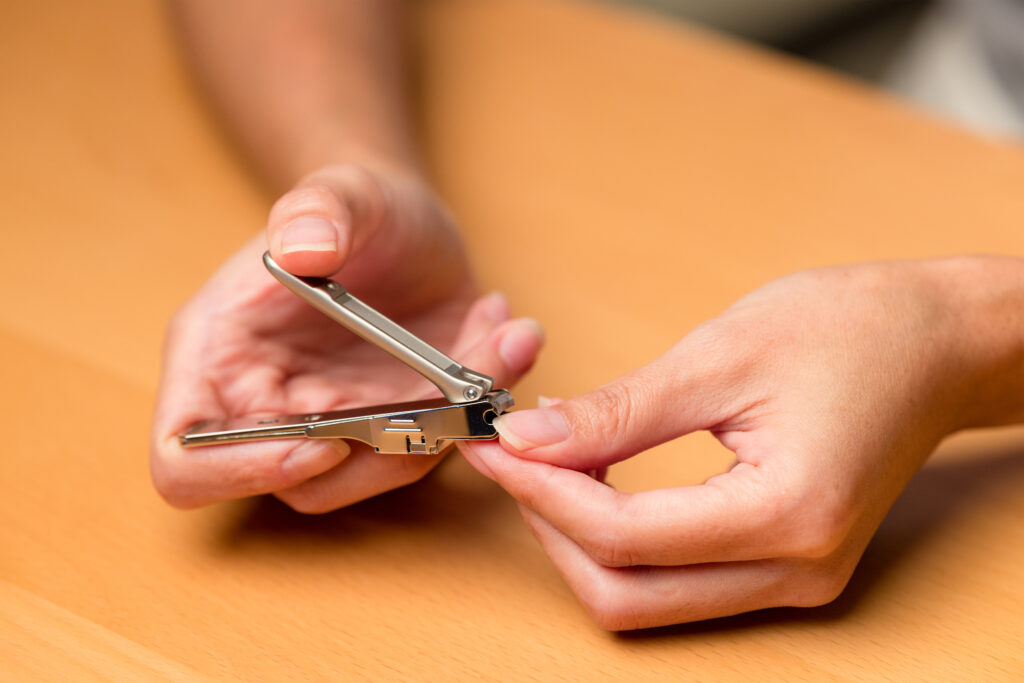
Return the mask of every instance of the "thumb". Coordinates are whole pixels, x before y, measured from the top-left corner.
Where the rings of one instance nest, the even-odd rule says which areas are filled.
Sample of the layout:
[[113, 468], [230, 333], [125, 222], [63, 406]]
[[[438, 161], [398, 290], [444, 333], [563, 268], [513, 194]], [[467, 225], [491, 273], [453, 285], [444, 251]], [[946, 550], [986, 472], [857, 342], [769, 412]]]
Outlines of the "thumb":
[[369, 239], [382, 223], [388, 207], [385, 187], [373, 172], [357, 166], [343, 165], [323, 169], [309, 176], [280, 198], [270, 210], [267, 228], [268, 248], [274, 260], [291, 273], [302, 276], [329, 276], [340, 270], [350, 255]]
[[722, 422], [727, 416], [724, 400], [715, 389], [716, 381], [705, 381], [702, 374], [673, 350], [653, 362], [584, 395], [541, 408], [507, 413], [494, 421], [504, 449], [518, 456], [581, 471], [603, 468], [663, 442]]

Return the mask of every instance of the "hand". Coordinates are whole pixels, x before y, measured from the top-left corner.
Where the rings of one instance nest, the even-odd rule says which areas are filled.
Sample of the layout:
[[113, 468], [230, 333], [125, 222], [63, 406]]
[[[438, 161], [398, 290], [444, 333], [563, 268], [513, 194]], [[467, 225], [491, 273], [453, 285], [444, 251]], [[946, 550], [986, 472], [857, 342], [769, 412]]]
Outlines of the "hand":
[[[377, 454], [357, 441], [280, 440], [183, 450], [176, 435], [200, 420], [273, 413], [304, 413], [419, 399], [439, 393], [431, 385], [387, 354], [351, 334], [282, 287], [262, 267], [263, 237], [252, 240], [227, 262], [171, 322], [165, 346], [163, 375], [152, 433], [151, 468], [156, 488], [171, 504], [191, 508], [220, 500], [271, 493], [303, 513], [328, 511], [417, 480], [438, 463], [442, 456]], [[510, 320], [507, 304], [498, 293], [478, 298], [460, 239], [447, 213], [421, 180], [392, 170], [336, 165], [313, 174], [280, 199], [270, 212], [266, 240], [276, 261], [293, 274], [328, 276], [340, 269], [339, 280], [357, 296], [470, 367], [495, 377], [497, 387], [510, 385], [530, 368], [543, 341], [540, 327], [530, 319]]]
[[[463, 451], [476, 468], [499, 483], [518, 501], [524, 518], [573, 591], [599, 625], [612, 630], [640, 628], [723, 616], [773, 606], [810, 606], [828, 603], [842, 591], [871, 536], [907, 481], [943, 437], [958, 428], [1020, 420], [1022, 378], [1021, 265], [1010, 259], [959, 259], [950, 261], [876, 264], [809, 271], [779, 280], [744, 298], [718, 318], [700, 326], [655, 362], [584, 396], [536, 410], [511, 413], [498, 419], [501, 443], [462, 444]], [[700, 485], [627, 495], [588, 475], [656, 444], [698, 430], [709, 430], [737, 456], [731, 470]]]

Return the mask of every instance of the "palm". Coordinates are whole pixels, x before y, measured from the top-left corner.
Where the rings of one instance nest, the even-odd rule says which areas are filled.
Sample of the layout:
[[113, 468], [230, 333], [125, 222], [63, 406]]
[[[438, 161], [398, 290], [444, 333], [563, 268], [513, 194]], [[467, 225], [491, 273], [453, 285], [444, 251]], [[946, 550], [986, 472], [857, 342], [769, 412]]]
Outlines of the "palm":
[[[199, 297], [216, 303], [218, 311], [209, 311], [206, 344], [201, 356], [210, 382], [217, 390], [223, 415], [233, 417], [261, 412], [307, 412], [419, 398], [430, 391], [430, 385], [396, 360], [347, 331], [280, 286], [264, 271], [261, 262], [262, 241], [253, 241], [226, 268]], [[363, 171], [349, 170], [348, 181], [357, 183], [363, 205], [361, 220], [372, 225], [355, 232], [350, 258], [337, 277], [349, 290], [432, 344], [450, 353], [460, 326], [476, 292], [459, 238], [447, 215], [427, 188], [415, 180], [371, 175]]]
[[[260, 293], [215, 319], [208, 332], [210, 343], [204, 356], [211, 382], [217, 387], [225, 416], [237, 416], [263, 412], [308, 412], [417, 399], [431, 392], [432, 386], [391, 356], [360, 339], [273, 282], [265, 283], [266, 273], [260, 273]], [[397, 321], [421, 338], [449, 353], [475, 291], [468, 283], [428, 309], [402, 317]]]
[[[425, 380], [387, 354], [350, 333], [281, 286], [261, 265], [265, 241], [260, 235], [240, 250], [174, 318], [166, 341], [164, 374], [154, 422], [152, 468], [158, 490], [174, 504], [188, 506], [271, 491], [298, 509], [313, 511], [332, 509], [421, 478], [438, 460], [437, 456], [376, 454], [369, 446], [354, 445], [348, 456], [323, 441], [264, 441], [182, 451], [176, 435], [200, 421], [267, 414], [316, 412], [419, 399], [437, 391]], [[382, 177], [345, 167], [331, 170], [330, 187], [313, 184], [297, 190], [299, 206], [308, 213], [335, 213], [334, 221], [350, 221], [349, 239], [335, 255], [345, 263], [335, 278], [355, 295], [444, 352], [495, 379], [501, 387], [515, 381], [531, 365], [541, 343], [539, 330], [527, 321], [510, 321], [502, 299], [479, 298], [456, 230], [427, 187], [409, 178]], [[281, 204], [271, 212], [271, 225], [291, 218]], [[279, 265], [294, 271], [275, 254]]]

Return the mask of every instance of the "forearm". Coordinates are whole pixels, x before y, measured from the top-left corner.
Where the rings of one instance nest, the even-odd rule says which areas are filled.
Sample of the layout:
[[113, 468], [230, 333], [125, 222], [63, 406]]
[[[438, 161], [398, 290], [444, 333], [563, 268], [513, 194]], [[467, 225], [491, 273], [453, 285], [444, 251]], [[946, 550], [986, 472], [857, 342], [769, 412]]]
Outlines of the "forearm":
[[260, 170], [278, 189], [286, 189], [305, 173], [331, 162], [352, 162], [415, 168], [417, 161], [406, 105], [400, 1], [396, 0], [173, 0], [176, 19], [201, 79], [231, 129]]

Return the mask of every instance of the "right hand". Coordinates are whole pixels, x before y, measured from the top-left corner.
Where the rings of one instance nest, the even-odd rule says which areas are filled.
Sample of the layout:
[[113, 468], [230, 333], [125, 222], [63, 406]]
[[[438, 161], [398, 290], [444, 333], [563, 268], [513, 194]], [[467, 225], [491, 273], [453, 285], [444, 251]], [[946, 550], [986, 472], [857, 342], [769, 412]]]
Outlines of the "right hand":
[[421, 178], [391, 169], [339, 164], [314, 172], [276, 203], [270, 214], [265, 238], [254, 238], [229, 260], [171, 320], [164, 349], [164, 364], [151, 441], [151, 472], [158, 491], [175, 507], [195, 507], [221, 500], [271, 493], [301, 512], [327, 512], [419, 479], [441, 460], [441, 456], [378, 454], [362, 443], [327, 440], [276, 440], [183, 450], [176, 436], [200, 420], [278, 413], [304, 413], [420, 399], [438, 394], [434, 387], [384, 353], [345, 330], [287, 290], [265, 271], [260, 256], [266, 247], [281, 266], [295, 275], [328, 276], [340, 271], [339, 279], [352, 293], [466, 365], [495, 378], [496, 386], [510, 386], [531, 367], [544, 339], [538, 323], [528, 319], [510, 320], [506, 301], [497, 293], [479, 297], [457, 230], [447, 212]]
[[[875, 263], [819, 269], [785, 277], [744, 298], [716, 319], [703, 323], [657, 360], [590, 393], [542, 408], [505, 414], [495, 421], [501, 442], [466, 442], [461, 449], [478, 470], [497, 481], [518, 501], [525, 520], [567, 582], [599, 624], [613, 630], [641, 628], [723, 616], [766, 607], [819, 605], [834, 599], [844, 587], [874, 531], [906, 483], [942, 438], [958, 429], [1024, 422], [1024, 262], [1013, 258], [971, 257], [933, 261]], [[598, 472], [654, 445], [699, 430], [707, 430], [737, 456], [732, 469], [699, 485], [627, 494], [606, 486]]]

